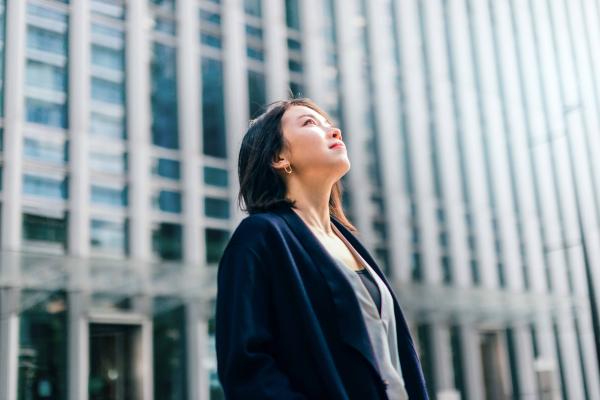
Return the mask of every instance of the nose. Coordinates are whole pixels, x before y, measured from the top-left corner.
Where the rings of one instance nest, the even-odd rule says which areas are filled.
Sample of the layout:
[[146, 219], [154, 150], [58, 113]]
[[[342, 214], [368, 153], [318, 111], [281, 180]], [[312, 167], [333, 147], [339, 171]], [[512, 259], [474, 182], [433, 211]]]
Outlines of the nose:
[[336, 127], [331, 127], [331, 129], [329, 129], [333, 132], [332, 135], [333, 137], [339, 139], [337, 140], [342, 140], [342, 133], [340, 129]]

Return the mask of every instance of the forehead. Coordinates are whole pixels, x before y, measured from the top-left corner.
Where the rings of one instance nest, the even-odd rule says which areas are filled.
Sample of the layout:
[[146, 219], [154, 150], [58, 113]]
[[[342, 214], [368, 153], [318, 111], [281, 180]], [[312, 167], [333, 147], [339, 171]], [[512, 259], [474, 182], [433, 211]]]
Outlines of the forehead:
[[316, 111], [309, 107], [301, 105], [295, 105], [286, 110], [282, 118], [284, 124], [292, 124], [299, 121], [304, 117], [301, 116], [309, 115], [323, 122], [327, 122], [326, 118]]

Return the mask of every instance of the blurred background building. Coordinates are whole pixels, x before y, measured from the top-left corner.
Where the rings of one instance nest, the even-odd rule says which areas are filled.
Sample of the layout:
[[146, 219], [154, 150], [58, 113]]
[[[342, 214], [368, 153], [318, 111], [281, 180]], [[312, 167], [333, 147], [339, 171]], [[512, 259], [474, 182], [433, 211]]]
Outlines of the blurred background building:
[[4, 0], [0, 2], [1, 251], [0, 256], [0, 399], [223, 399], [216, 373], [213, 333], [216, 266], [228, 238], [244, 215], [237, 208], [237, 151], [248, 122], [265, 103], [292, 96], [308, 96], [328, 110], [342, 129], [353, 167], [343, 179], [345, 206], [361, 237], [394, 284], [413, 331], [433, 399], [600, 399], [596, 297], [600, 289], [600, 57], [600, 2], [593, 0]]

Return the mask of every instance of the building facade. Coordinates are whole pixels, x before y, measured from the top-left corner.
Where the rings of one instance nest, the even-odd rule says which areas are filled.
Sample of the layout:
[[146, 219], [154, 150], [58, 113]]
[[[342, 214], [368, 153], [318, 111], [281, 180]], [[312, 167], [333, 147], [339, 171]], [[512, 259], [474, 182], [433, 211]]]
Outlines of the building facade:
[[214, 350], [215, 275], [222, 250], [244, 214], [237, 208], [237, 151], [249, 121], [265, 104], [282, 98], [308, 96], [324, 107], [342, 129], [353, 167], [343, 179], [345, 207], [361, 238], [393, 283], [414, 335], [433, 399], [600, 399], [595, 297], [600, 291], [600, 163], [600, 75], [600, 2], [589, 0], [1, 0], [0, 9], [0, 399], [222, 399]]

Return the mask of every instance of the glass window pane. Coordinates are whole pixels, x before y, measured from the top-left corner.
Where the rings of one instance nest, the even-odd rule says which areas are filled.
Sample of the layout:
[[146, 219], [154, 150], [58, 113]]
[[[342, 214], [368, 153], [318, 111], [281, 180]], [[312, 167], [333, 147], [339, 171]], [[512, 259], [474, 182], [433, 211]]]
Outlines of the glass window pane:
[[68, 190], [67, 179], [59, 179], [29, 175], [23, 175], [23, 192], [29, 195], [38, 196], [56, 199], [66, 199], [68, 196]]
[[176, 52], [175, 48], [154, 42], [151, 68], [152, 84], [151, 93], [152, 115], [152, 136], [154, 145], [173, 149], [177, 149], [179, 145], [178, 135], [177, 100], [176, 61]]
[[202, 91], [203, 133], [203, 150], [204, 154], [222, 158], [226, 157], [226, 142], [223, 89], [223, 74], [221, 61], [208, 58], [202, 58]]
[[63, 292], [41, 292], [24, 291], [21, 296], [20, 306], [19, 333], [18, 364], [18, 399], [62, 399], [67, 398], [67, 336], [66, 296]]
[[104, 221], [102, 220], [92, 219], [91, 222], [90, 243], [92, 247], [99, 250], [115, 252], [122, 254], [126, 253], [127, 241], [127, 231], [125, 222]]
[[92, 64], [95, 65], [120, 71], [124, 71], [124, 52], [121, 50], [117, 50], [102, 46], [94, 44], [92, 47]]
[[185, 309], [179, 299], [161, 297], [154, 299], [153, 342], [154, 370], [154, 397], [158, 399], [173, 400], [187, 400], [186, 359], [187, 352], [186, 339], [186, 329]]
[[24, 155], [26, 159], [38, 160], [55, 164], [64, 164], [66, 160], [66, 143], [62, 144], [50, 142], [44, 142], [40, 140], [31, 138], [24, 138]]
[[180, 180], [180, 162], [175, 160], [163, 159], [161, 158], [156, 160], [156, 167], [154, 173], [161, 177], [168, 178], [176, 180]]
[[264, 74], [250, 70], [248, 73], [248, 79], [249, 101], [250, 102], [249, 106], [251, 118], [255, 117], [259, 114], [266, 103], [266, 84]]
[[208, 228], [205, 230], [206, 248], [206, 259], [207, 263], [211, 264], [215, 264], [219, 262], [228, 240], [229, 240], [229, 231], [225, 230], [218, 229], [212, 228]]
[[229, 218], [230, 214], [229, 209], [229, 201], [225, 199], [212, 198], [206, 197], [204, 205], [205, 205], [205, 215], [209, 217], [225, 219]]
[[89, 160], [89, 165], [90, 169], [96, 171], [104, 173], [119, 174], [123, 174], [126, 170], [126, 159], [124, 154], [116, 154], [92, 151], [91, 150]]
[[152, 239], [154, 253], [164, 260], [181, 260], [182, 256], [182, 225], [169, 223], [160, 223], [154, 228]]
[[37, 123], [60, 128], [67, 128], [67, 106], [64, 104], [53, 103], [37, 99], [27, 98], [26, 101], [26, 117], [28, 122]]
[[204, 182], [209, 185], [217, 186], [222, 187], [228, 187], [228, 174], [227, 170], [222, 169], [208, 166], [204, 166]]
[[64, 245], [66, 243], [67, 225], [66, 218], [53, 218], [44, 216], [28, 214], [23, 214], [23, 239], [34, 241], [41, 241], [59, 243]]
[[54, 21], [66, 23], [67, 21], [67, 15], [64, 13], [53, 9], [38, 5], [29, 3], [27, 6], [27, 14], [52, 20]]
[[244, 0], [244, 7], [246, 14], [252, 15], [257, 17], [261, 17], [262, 12], [261, 7], [261, 0]]
[[181, 203], [181, 193], [173, 191], [161, 190], [158, 195], [156, 206], [162, 211], [176, 213], [180, 213], [182, 208]]
[[92, 98], [96, 100], [115, 104], [120, 105], [124, 105], [124, 87], [122, 83], [118, 83], [94, 77], [92, 77]]
[[92, 203], [105, 205], [110, 206], [118, 207], [122, 207], [127, 205], [127, 188], [119, 189], [91, 185], [91, 199]]
[[27, 38], [28, 48], [67, 56], [67, 35], [33, 26], [29, 26]]
[[300, 30], [299, 13], [298, 0], [285, 0], [286, 14], [286, 23], [288, 27], [293, 29]]
[[65, 92], [67, 88], [67, 76], [66, 71], [64, 68], [36, 61], [28, 60], [27, 62], [26, 81], [27, 85], [38, 88], [48, 89]]
[[95, 112], [91, 112], [91, 132], [94, 134], [100, 135], [116, 139], [125, 139], [125, 123], [124, 118], [118, 117], [109, 116]]

